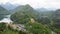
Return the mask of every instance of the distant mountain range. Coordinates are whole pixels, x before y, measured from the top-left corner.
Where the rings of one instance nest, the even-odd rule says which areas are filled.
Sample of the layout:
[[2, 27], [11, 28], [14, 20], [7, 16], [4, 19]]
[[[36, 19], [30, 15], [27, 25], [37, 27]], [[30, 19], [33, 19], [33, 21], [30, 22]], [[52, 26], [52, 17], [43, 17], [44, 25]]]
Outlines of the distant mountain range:
[[15, 8], [20, 5], [16, 4], [12, 4], [8, 2], [6, 4], [2, 4], [4, 3], [0, 4], [0, 5], [6, 9], [9, 10], [15, 9]]
[[35, 10], [40, 11], [54, 11], [58, 9], [53, 8], [38, 8]]
[[0, 20], [4, 18], [4, 16], [10, 14], [10, 12], [1, 6], [0, 7]]
[[9, 13], [6, 9], [1, 6], [0, 7], [0, 15], [9, 14]]
[[[0, 4], [0, 5], [6, 9], [8, 10], [12, 10], [18, 7], [19, 5], [21, 7], [23, 5], [16, 4], [12, 4], [8, 2], [6, 4], [2, 4], [4, 3]], [[43, 11], [45, 11], [56, 10], [55, 8], [36, 8], [36, 10]]]

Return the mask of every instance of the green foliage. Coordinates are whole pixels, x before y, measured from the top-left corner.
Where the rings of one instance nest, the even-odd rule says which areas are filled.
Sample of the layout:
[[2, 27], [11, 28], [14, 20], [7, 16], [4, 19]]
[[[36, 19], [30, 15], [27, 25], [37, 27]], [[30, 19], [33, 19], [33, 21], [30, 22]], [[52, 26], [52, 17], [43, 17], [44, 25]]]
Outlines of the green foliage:
[[53, 23], [54, 24], [50, 26], [52, 30], [56, 32], [58, 34], [60, 34], [60, 9], [56, 10], [54, 13], [54, 17], [52, 19]]
[[23, 24], [29, 21], [29, 16], [25, 15], [26, 14], [22, 15], [21, 14], [19, 15], [13, 15], [12, 18], [13, 21], [18, 23]]
[[19, 32], [12, 29], [8, 26], [7, 27], [5, 23], [0, 23], [0, 34], [19, 34]]
[[[57, 10], [53, 12], [54, 11], [47, 11], [41, 12], [40, 10], [40, 15], [37, 21], [39, 21], [39, 22], [44, 24], [44, 23], [48, 25], [52, 31], [57, 32], [55, 33], [60, 34], [60, 9]], [[40, 17], [44, 17], [44, 18], [42, 18]], [[49, 17], [47, 18], [45, 18], [45, 17]]]
[[19, 30], [19, 34], [28, 34], [26, 32], [20, 31]]
[[[41, 12], [41, 11], [39, 13], [33, 9], [32, 7], [29, 6], [30, 5], [20, 6], [15, 9], [14, 9], [14, 14], [12, 14], [11, 19], [14, 21], [14, 23], [25, 24], [26, 28], [27, 29], [28, 33], [33, 33], [33, 34], [51, 34], [51, 31], [50, 30], [51, 29], [53, 31], [57, 33], [60, 34], [60, 27], [59, 26], [60, 26], [60, 9], [55, 11], [55, 12], [54, 11], [44, 11], [44, 12]], [[39, 23], [32, 23], [30, 22], [30, 18], [33, 18], [36, 19], [36, 21], [38, 21]], [[47, 27], [46, 27], [47, 24]], [[41, 23], [43, 23], [41, 24]], [[50, 27], [50, 29], [49, 28]], [[40, 14], [39, 13], [40, 13]], [[39, 15], [38, 15], [39, 14]], [[30, 23], [29, 22], [30, 22]], [[43, 24], [43, 25], [42, 25]], [[45, 25], [44, 24], [45, 24]], [[21, 33], [22, 33], [22, 32]]]
[[0, 23], [0, 31], [4, 31], [6, 27], [6, 24], [4, 23]]
[[52, 18], [54, 15], [54, 11], [43, 11], [45, 12], [40, 11], [39, 14], [39, 19], [41, 17], [45, 17]]
[[47, 27], [37, 22], [31, 23], [32, 22], [28, 23], [24, 26], [26, 26], [26, 30], [30, 33], [35, 34], [51, 34], [51, 30]]
[[54, 23], [54, 24], [50, 26], [51, 30], [57, 33], [58, 34], [60, 34], [60, 24], [56, 23]]
[[18, 34], [18, 32], [17, 31], [13, 31], [8, 29], [9, 30], [6, 30], [2, 32], [0, 32], [0, 34]]
[[60, 29], [54, 29], [54, 31], [58, 34], [60, 34]]
[[50, 24], [51, 22], [49, 18], [47, 17], [42, 17], [37, 20], [37, 21], [43, 24]]
[[37, 14], [38, 14], [33, 8], [28, 5], [26, 5], [21, 8], [19, 9], [21, 10], [17, 10], [17, 12], [12, 15], [11, 18], [13, 21], [21, 24], [25, 23], [31, 20], [29, 19], [33, 17], [36, 18]]

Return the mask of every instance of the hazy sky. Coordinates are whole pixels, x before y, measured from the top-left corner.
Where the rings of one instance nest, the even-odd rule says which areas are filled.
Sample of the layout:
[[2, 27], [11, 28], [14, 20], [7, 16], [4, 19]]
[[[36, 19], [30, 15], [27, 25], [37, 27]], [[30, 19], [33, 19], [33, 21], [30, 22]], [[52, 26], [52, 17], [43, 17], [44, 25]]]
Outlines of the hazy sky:
[[13, 4], [19, 4], [23, 5], [28, 4], [32, 6], [34, 8], [42, 7], [43, 9], [43, 7], [48, 8], [60, 8], [60, 0], [0, 0], [0, 3], [4, 3], [5, 4], [7, 2], [9, 2]]

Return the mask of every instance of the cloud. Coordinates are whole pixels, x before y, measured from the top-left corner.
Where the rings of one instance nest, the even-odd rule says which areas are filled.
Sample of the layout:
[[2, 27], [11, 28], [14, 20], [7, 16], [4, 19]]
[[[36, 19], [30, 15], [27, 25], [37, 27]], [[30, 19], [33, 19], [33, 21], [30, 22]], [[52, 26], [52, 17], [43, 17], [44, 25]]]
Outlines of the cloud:
[[56, 8], [60, 8], [60, 0], [4, 0], [0, 1], [0, 2], [7, 3], [5, 2], [9, 2], [13, 4], [18, 4], [23, 5], [28, 4], [32, 6], [34, 8], [43, 7], [47, 8], [51, 7]]
[[6, 4], [5, 3], [9, 1], [10, 0], [0, 0], [0, 4], [2, 3]]

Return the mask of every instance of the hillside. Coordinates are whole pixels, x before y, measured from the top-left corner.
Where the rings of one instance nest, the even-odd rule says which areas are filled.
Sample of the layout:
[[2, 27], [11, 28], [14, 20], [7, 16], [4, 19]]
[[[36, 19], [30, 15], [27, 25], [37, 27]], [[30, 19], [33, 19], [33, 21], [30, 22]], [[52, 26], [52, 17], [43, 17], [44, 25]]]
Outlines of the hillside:
[[4, 8], [0, 6], [0, 18], [1, 20], [4, 16], [9, 14], [11, 12], [8, 11]]
[[[11, 18], [14, 22], [15, 21], [19, 22], [17, 20], [21, 20], [20, 19], [20, 18], [22, 19], [25, 18], [29, 18], [27, 17], [31, 18], [29, 17], [34, 18], [36, 18], [38, 14], [38, 12], [33, 9], [33, 8], [28, 5], [23, 5], [25, 6], [20, 7], [22, 6], [16, 8], [14, 11], [16, 12], [11, 16]], [[21, 22], [23, 23], [22, 20]], [[16, 17], [17, 19], [16, 21]]]
[[6, 15], [4, 14], [9, 14], [9, 11], [4, 8], [1, 6], [0, 7], [0, 16], [2, 14]]

